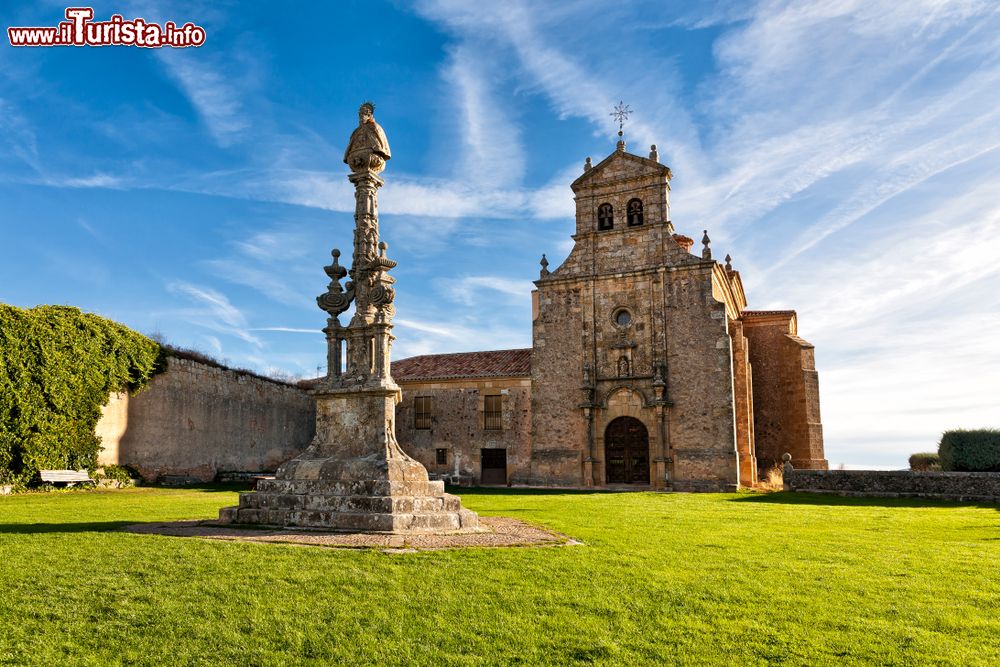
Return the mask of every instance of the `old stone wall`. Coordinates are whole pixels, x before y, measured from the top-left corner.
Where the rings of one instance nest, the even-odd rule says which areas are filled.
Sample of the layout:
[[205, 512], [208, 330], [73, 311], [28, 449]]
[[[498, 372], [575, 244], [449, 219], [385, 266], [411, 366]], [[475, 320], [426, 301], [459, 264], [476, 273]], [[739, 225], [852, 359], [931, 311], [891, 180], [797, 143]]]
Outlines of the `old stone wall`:
[[972, 472], [927, 472], [905, 471], [831, 470], [786, 469], [784, 476], [785, 491], [791, 491], [864, 496], [937, 498], [955, 500], [1000, 502], [1000, 473]]
[[186, 359], [170, 358], [167, 371], [153, 378], [147, 389], [136, 396], [121, 394], [112, 396], [97, 427], [104, 448], [98, 461], [102, 464], [120, 464], [134, 466], [148, 480], [155, 481], [167, 475], [211, 482], [219, 472], [247, 471], [274, 471], [280, 464], [296, 455], [309, 444], [315, 430], [315, 402], [304, 389]]
[[757, 461], [762, 472], [779, 462], [785, 452], [791, 453], [793, 465], [797, 468], [826, 469], [827, 463], [824, 457], [822, 429], [819, 410], [818, 374], [815, 368], [813, 346], [796, 335], [795, 313], [791, 311], [747, 313], [743, 318], [744, 334], [749, 342], [749, 358], [753, 373], [754, 436]]
[[[531, 413], [531, 384], [529, 378], [492, 378], [445, 379], [428, 381], [399, 381], [404, 396], [396, 408], [396, 439], [405, 452], [423, 464], [432, 478], [465, 485], [481, 483], [481, 449], [506, 449], [507, 463], [507, 479], [512, 483], [527, 483], [530, 473]], [[484, 421], [485, 396], [499, 395], [501, 399], [501, 426], [499, 430], [486, 429]], [[416, 428], [414, 406], [416, 397], [429, 397], [431, 401], [431, 428]], [[446, 449], [446, 463], [437, 463], [437, 449]]]
[[519, 476], [518, 480], [528, 484], [583, 485], [583, 465], [588, 441], [587, 422], [579, 406], [582, 401], [583, 366], [590, 353], [585, 350], [581, 328], [588, 317], [583, 311], [582, 296], [588, 285], [570, 281], [537, 291], [538, 315], [533, 323], [531, 402], [533, 441], [530, 467], [525, 478]]
[[673, 461], [673, 489], [678, 490], [723, 490], [735, 488], [739, 481], [736, 442], [733, 384], [732, 353], [725, 304], [715, 300], [712, 289], [713, 264], [701, 265], [672, 272], [666, 299], [666, 321], [668, 372], [669, 422], [670, 450]]
[[734, 388], [737, 450], [739, 461], [740, 485], [751, 486], [756, 484], [758, 477], [754, 438], [752, 383], [752, 369], [749, 361], [748, 342], [743, 333], [742, 321], [730, 320], [729, 325], [733, 357], [733, 382]]

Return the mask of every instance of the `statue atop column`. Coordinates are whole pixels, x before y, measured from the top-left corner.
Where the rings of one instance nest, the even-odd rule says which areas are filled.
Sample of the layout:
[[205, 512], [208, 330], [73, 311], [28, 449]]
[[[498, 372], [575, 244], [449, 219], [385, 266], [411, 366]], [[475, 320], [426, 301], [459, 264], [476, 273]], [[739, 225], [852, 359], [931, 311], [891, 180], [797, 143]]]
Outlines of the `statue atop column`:
[[343, 160], [351, 169], [355, 173], [370, 171], [377, 174], [384, 170], [385, 162], [392, 158], [386, 136], [381, 126], [375, 121], [374, 116], [375, 107], [373, 103], [365, 101], [358, 110], [359, 126], [352, 132]]
[[[221, 510], [220, 521], [237, 523], [294, 526], [340, 530], [395, 532], [477, 531], [478, 515], [462, 507], [460, 499], [444, 492], [444, 482], [429, 480], [425, 467], [402, 451], [395, 437], [395, 407], [402, 393], [391, 377], [392, 322], [395, 280], [387, 274], [397, 264], [386, 256], [387, 244], [379, 238], [377, 191], [385, 183], [379, 176], [391, 155], [384, 131], [374, 120], [374, 104], [366, 101], [359, 109], [359, 125], [353, 132], [343, 158], [353, 172], [347, 177], [355, 187], [354, 250], [350, 271], [339, 263], [340, 250], [332, 250], [333, 262], [324, 269], [331, 282], [316, 302], [328, 315], [326, 328], [328, 369], [326, 375], [312, 392], [317, 402], [316, 436], [305, 451], [279, 467], [273, 480], [262, 480], [256, 493], [241, 494], [239, 506]], [[346, 326], [338, 318], [354, 304], [355, 314]], [[340, 281], [349, 275], [349, 279], [342, 288]]]

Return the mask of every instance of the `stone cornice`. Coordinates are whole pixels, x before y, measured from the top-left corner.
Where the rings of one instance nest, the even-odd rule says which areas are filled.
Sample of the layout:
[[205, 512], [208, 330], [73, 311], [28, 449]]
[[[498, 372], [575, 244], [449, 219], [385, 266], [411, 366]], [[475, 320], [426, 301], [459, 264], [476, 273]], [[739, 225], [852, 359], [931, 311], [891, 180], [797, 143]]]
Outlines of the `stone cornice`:
[[654, 266], [631, 269], [614, 273], [590, 274], [575, 274], [567, 276], [559, 276], [554, 272], [545, 278], [533, 281], [534, 285], [539, 288], [566, 283], [594, 280], [619, 280], [626, 276], [653, 275], [662, 272], [681, 272], [712, 271], [713, 260], [701, 260], [692, 256], [693, 262], [671, 266]]
[[740, 315], [740, 319], [747, 325], [751, 326], [758, 325], [786, 325], [789, 329], [788, 334], [797, 335], [797, 312], [792, 310], [758, 311], [744, 310]]

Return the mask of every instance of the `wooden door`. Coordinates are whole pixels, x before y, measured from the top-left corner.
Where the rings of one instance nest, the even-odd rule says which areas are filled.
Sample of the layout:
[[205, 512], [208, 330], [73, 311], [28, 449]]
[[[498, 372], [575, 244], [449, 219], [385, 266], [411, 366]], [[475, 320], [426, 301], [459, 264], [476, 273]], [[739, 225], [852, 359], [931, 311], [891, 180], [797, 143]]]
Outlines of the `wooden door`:
[[620, 417], [610, 422], [606, 429], [604, 441], [605, 447], [606, 482], [610, 484], [650, 484], [648, 432], [642, 422], [632, 417]]

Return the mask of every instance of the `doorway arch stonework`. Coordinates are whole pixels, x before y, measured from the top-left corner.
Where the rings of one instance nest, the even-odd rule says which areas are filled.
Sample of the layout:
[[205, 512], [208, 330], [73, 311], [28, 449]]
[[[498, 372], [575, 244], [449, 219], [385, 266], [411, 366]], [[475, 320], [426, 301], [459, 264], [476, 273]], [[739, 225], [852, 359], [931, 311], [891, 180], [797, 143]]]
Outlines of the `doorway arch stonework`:
[[[655, 467], [653, 453], [651, 445], [658, 436], [657, 423], [654, 409], [648, 407], [646, 398], [641, 391], [627, 386], [620, 386], [610, 390], [597, 411], [595, 427], [596, 445], [595, 449], [601, 460], [594, 470], [595, 482], [599, 484], [617, 483], [608, 480], [608, 445], [607, 438], [609, 426], [617, 419], [630, 418], [640, 422], [645, 431], [647, 443], [646, 457], [647, 467]], [[638, 484], [652, 484], [651, 472], [646, 479], [632, 482]]]
[[610, 421], [604, 431], [605, 484], [650, 484], [650, 451], [648, 430], [641, 420], [626, 415]]

